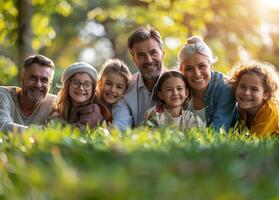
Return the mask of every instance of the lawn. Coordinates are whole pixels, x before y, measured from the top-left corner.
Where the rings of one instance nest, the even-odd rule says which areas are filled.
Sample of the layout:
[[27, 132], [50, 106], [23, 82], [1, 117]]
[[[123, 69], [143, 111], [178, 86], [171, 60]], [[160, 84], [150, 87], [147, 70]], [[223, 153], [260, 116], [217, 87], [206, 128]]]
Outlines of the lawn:
[[94, 131], [80, 132], [69, 127], [62, 128], [58, 125], [41, 130], [32, 128], [21, 135], [15, 134], [0, 134], [0, 199], [15, 200], [48, 200], [52, 199], [79, 200], [99, 199], [118, 200], [128, 199], [135, 200], [150, 199], [154, 200], [185, 199], [227, 199], [254, 199], [279, 199], [278, 187], [279, 183], [279, 140], [273, 137], [262, 139], [249, 137], [245, 134], [240, 135], [236, 132], [226, 133], [222, 131], [216, 133], [211, 129], [207, 129], [201, 132], [195, 129], [185, 132], [167, 129], [149, 129], [143, 127], [121, 133], [117, 130], [109, 131], [104, 128], [98, 128]]

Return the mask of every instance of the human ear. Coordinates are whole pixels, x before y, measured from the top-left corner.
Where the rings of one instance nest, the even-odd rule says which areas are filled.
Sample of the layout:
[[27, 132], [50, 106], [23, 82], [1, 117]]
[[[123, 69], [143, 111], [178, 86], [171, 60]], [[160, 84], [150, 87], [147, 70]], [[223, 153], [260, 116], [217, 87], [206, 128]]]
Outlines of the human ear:
[[210, 66], [210, 70], [213, 71], [214, 65], [212, 63]]
[[25, 73], [25, 69], [22, 69], [21, 74], [20, 72], [20, 76], [19, 79], [20, 77], [20, 82], [23, 82], [24, 77]]
[[263, 97], [264, 102], [265, 101], [269, 98], [270, 94], [269, 93], [265, 93]]

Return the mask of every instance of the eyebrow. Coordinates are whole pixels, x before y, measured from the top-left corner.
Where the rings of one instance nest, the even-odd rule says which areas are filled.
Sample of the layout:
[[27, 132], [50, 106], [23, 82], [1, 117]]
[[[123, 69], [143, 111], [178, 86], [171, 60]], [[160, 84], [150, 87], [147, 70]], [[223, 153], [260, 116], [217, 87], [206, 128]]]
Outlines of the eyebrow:
[[195, 65], [185, 65], [185, 67], [200, 66], [198, 65], [206, 64], [206, 62], [204, 61], [199, 63], [198, 63]]

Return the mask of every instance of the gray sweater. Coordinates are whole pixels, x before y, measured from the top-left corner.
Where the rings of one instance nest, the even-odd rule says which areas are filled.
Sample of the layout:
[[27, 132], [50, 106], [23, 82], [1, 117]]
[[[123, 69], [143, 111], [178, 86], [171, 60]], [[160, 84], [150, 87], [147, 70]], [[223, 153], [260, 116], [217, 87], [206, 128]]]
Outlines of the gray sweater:
[[11, 131], [16, 131], [16, 130], [20, 132], [25, 129], [31, 124], [38, 125], [43, 125], [46, 121], [52, 111], [55, 101], [56, 97], [55, 95], [47, 94], [45, 98], [41, 102], [35, 109], [33, 113], [29, 116], [24, 116], [20, 109], [17, 95], [19, 90], [22, 89], [13, 86], [11, 87], [6, 87], [0, 86], [0, 131], [6, 132]]

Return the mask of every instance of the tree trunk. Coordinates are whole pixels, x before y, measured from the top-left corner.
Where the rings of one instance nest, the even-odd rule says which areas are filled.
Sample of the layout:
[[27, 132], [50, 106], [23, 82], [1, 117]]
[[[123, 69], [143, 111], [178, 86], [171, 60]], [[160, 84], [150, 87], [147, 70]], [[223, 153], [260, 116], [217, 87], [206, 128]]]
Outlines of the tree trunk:
[[26, 57], [32, 54], [33, 54], [32, 43], [32, 30], [31, 25], [32, 13], [32, 9], [31, 0], [17, 0], [18, 16], [18, 37], [17, 41], [18, 55], [17, 63], [18, 69], [18, 75], [20, 74], [21, 68]]

